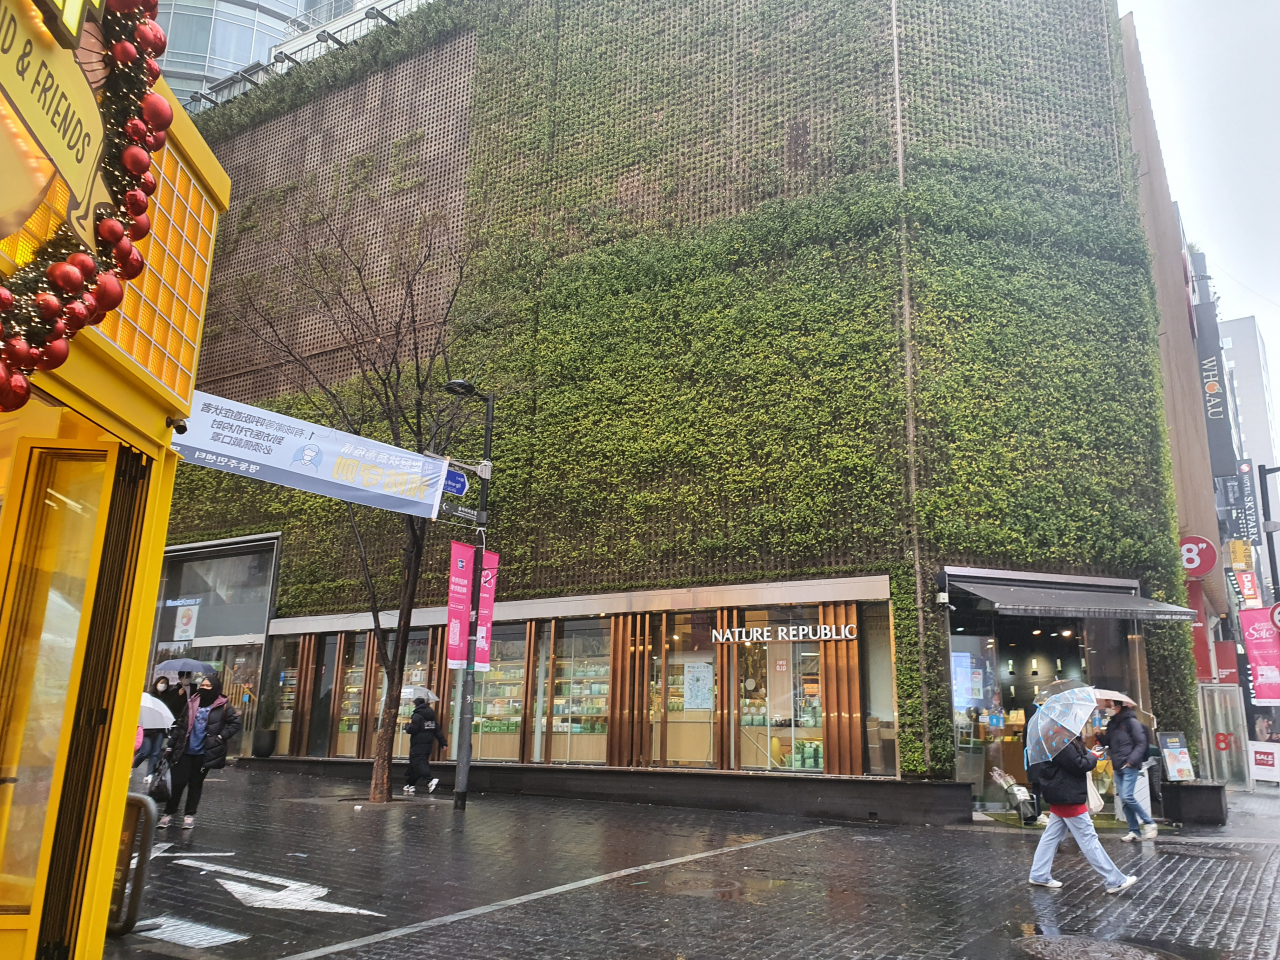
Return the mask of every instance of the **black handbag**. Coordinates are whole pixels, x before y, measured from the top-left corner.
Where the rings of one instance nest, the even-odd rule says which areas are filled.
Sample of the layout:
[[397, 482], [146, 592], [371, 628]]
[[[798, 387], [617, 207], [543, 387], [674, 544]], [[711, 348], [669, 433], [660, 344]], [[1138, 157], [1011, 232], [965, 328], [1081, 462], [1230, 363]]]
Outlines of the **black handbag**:
[[170, 799], [172, 791], [171, 766], [167, 756], [162, 756], [157, 765], [148, 788], [148, 794], [156, 803], [161, 804], [165, 803]]

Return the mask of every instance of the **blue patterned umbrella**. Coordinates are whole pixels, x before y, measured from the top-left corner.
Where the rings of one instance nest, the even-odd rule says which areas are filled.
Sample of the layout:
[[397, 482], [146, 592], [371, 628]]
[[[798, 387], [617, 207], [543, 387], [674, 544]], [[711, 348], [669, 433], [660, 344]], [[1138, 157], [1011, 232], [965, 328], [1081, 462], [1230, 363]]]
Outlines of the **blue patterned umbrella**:
[[1051, 697], [1042, 704], [1035, 715], [1026, 724], [1026, 763], [1029, 768], [1033, 764], [1051, 760], [1079, 735], [1097, 707], [1095, 691], [1092, 687], [1084, 686], [1064, 691]]

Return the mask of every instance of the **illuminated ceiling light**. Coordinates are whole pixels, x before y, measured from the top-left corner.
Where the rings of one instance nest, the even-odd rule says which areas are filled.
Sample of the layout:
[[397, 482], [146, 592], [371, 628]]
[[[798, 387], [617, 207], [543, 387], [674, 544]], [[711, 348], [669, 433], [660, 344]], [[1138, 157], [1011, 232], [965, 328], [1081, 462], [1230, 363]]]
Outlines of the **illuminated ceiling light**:
[[1071, 637], [1074, 631], [1068, 629], [1060, 632], [1063, 637]]
[[1041, 634], [1043, 630], [1039, 629], [1036, 629], [1032, 631], [1032, 635], [1037, 636]]

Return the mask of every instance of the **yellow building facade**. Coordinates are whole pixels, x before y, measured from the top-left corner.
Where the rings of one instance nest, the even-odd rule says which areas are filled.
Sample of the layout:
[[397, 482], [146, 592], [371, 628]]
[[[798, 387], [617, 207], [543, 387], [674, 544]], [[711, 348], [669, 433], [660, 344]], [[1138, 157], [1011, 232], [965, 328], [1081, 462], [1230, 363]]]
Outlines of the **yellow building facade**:
[[[218, 216], [227, 209], [230, 187], [227, 177], [162, 79], [154, 84], [174, 111], [166, 142], [151, 155], [150, 233], [135, 243], [147, 265], [126, 283], [120, 308], [74, 334], [65, 363], [30, 375], [30, 400], [0, 417], [0, 610], [0, 959], [27, 960], [49, 956], [94, 960], [102, 955], [125, 805], [177, 457], [170, 447], [173, 424], [189, 414]], [[0, 240], [0, 285], [26, 265], [58, 230], [77, 201], [65, 178], [56, 175], [38, 207], [17, 230]], [[22, 149], [22, 128], [11, 126], [8, 147]]]

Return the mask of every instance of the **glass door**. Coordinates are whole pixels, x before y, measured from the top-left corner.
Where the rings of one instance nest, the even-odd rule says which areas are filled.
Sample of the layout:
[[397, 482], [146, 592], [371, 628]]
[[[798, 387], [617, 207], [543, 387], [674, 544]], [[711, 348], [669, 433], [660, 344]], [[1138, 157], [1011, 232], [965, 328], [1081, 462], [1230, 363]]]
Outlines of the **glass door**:
[[525, 691], [526, 624], [522, 622], [494, 625], [491, 646], [491, 667], [489, 671], [476, 673], [475, 717], [473, 724], [473, 756], [477, 759], [519, 762], [520, 756], [520, 742]]
[[590, 620], [566, 621], [561, 624], [561, 634], [556, 638], [552, 701], [551, 761], [556, 762], [604, 763], [606, 759], [610, 677], [610, 621], [604, 617]]
[[0, 665], [0, 913], [26, 914], [31, 912], [41, 851], [51, 835], [60, 772], [59, 757], [66, 747], [78, 684], [80, 642], [87, 625], [88, 585], [94, 569], [110, 484], [109, 451], [31, 447], [24, 440], [13, 451], [14, 473], [5, 495], [5, 520], [0, 535], [13, 544]]
[[342, 757], [355, 757], [358, 752], [361, 714], [365, 674], [365, 636], [345, 635], [342, 652], [342, 670], [336, 744], [332, 755]]
[[338, 658], [339, 634], [328, 634], [316, 638], [315, 676], [313, 684], [307, 731], [306, 755], [316, 757], [329, 757], [335, 679]]

